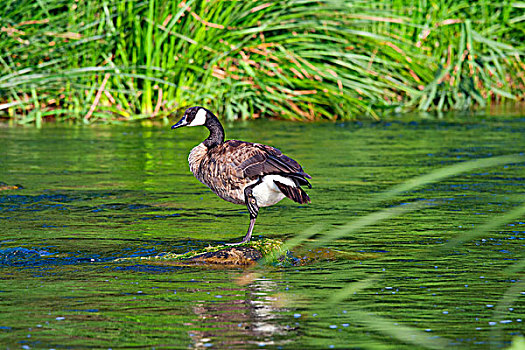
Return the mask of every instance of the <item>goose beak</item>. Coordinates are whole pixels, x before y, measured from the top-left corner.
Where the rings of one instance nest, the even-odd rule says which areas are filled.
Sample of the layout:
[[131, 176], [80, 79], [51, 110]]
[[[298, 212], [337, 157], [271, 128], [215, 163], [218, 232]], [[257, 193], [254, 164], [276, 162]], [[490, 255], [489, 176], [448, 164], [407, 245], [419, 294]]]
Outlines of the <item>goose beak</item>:
[[184, 115], [184, 117], [171, 127], [171, 129], [174, 129], [182, 127], [188, 125], [187, 120], [186, 122], [186, 118]]

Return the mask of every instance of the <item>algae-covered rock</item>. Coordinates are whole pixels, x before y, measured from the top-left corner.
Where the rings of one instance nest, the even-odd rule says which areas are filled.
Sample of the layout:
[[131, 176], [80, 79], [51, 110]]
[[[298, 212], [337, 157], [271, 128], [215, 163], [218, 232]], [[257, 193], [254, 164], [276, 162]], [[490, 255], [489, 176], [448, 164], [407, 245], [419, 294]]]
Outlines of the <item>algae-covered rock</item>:
[[251, 241], [245, 244], [236, 246], [219, 245], [215, 246], [209, 246], [202, 249], [181, 254], [177, 254], [169, 252], [164, 253], [154, 256], [131, 258], [123, 258], [115, 260], [118, 262], [139, 260], [143, 262], [148, 261], [154, 264], [166, 264], [182, 266], [200, 265], [233, 266], [249, 266], [254, 264], [269, 252], [278, 250], [283, 245], [283, 241], [268, 239], [263, 239], [255, 241]]
[[253, 265], [264, 256], [259, 250], [252, 247], [244, 246], [233, 246], [216, 251], [204, 253], [188, 259], [183, 259], [184, 261], [196, 263], [214, 264], [235, 265]]
[[193, 266], [224, 267], [232, 267], [251, 266], [262, 260], [264, 264], [283, 266], [297, 266], [306, 265], [322, 261], [347, 260], [364, 260], [377, 258], [377, 254], [345, 252], [338, 250], [318, 247], [309, 249], [304, 249], [300, 247], [296, 247], [293, 252], [288, 251], [282, 241], [271, 239], [261, 239], [259, 240], [251, 241], [243, 245], [233, 246], [222, 245], [212, 246], [182, 254], [167, 252], [154, 256], [116, 259], [117, 262], [126, 261], [139, 261], [159, 265]]

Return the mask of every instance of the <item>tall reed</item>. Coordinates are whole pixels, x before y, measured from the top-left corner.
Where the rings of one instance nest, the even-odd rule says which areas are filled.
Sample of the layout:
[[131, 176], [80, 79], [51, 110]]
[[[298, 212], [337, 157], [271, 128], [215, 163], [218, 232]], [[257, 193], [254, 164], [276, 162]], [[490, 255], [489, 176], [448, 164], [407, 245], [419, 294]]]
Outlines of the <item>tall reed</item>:
[[7, 1], [2, 18], [0, 93], [0, 117], [10, 118], [18, 123], [38, 123], [41, 119], [74, 120], [86, 123], [124, 121], [145, 118], [166, 119], [170, 113], [194, 105], [206, 105], [227, 119], [267, 117], [277, 117], [295, 120], [377, 118], [386, 113], [411, 109], [432, 110], [463, 109], [486, 105], [495, 101], [524, 99], [524, 20], [522, 3], [481, 1], [477, 2], [434, 0], [416, 3], [405, 0], [379, 1], [290, 0], [278, 2], [226, 2], [217, 0], [176, 2], [163, 0], [106, 2], [61, 0], [31, 1]]

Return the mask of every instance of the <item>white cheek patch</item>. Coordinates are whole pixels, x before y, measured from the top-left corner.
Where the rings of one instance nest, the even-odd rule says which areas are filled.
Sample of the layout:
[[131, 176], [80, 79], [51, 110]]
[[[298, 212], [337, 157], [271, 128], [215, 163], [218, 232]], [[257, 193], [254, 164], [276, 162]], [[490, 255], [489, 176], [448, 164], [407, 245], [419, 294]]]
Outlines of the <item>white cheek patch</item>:
[[197, 126], [204, 125], [206, 121], [206, 110], [202, 109], [199, 109], [194, 119], [193, 120], [188, 126]]

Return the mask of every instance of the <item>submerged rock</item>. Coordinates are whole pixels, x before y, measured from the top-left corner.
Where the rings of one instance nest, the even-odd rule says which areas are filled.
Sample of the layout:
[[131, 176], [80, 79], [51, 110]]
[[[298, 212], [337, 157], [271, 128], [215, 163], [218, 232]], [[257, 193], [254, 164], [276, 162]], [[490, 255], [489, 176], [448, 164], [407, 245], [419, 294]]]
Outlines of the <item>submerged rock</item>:
[[20, 184], [10, 185], [6, 184], [8, 183], [0, 182], [0, 191], [9, 190], [16, 190], [23, 189], [25, 188], [21, 185]]

